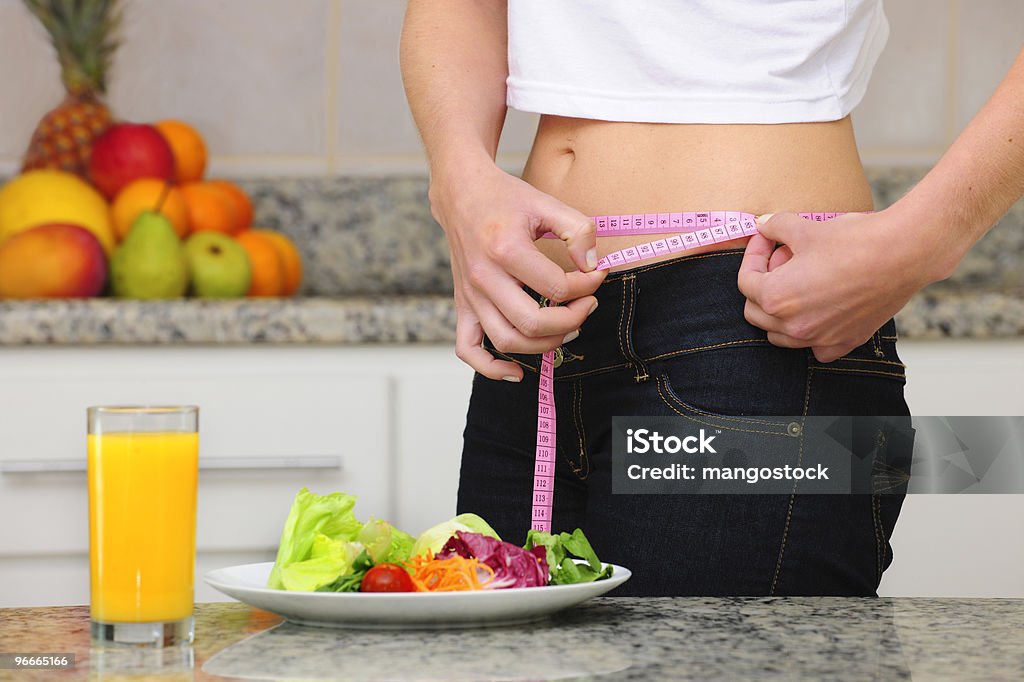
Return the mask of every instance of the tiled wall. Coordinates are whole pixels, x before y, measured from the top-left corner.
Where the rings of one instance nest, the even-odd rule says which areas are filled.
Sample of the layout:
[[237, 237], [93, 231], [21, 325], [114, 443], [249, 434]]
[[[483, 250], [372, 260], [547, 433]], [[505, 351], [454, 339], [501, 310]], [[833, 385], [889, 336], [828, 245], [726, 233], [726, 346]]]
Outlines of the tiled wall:
[[[401, 0], [130, 0], [124, 40], [109, 96], [118, 115], [136, 121], [178, 116], [197, 124], [211, 141], [215, 172], [232, 175], [421, 172], [425, 167], [415, 128], [407, 111], [398, 68], [397, 44], [405, 3]], [[864, 159], [868, 164], [931, 164], [988, 97], [1024, 43], [1024, 0], [887, 0], [886, 7], [892, 26], [892, 39], [876, 71], [868, 97], [854, 116]], [[19, 0], [0, 0], [0, 174], [13, 170], [39, 116], [61, 99], [57, 68], [47, 43]], [[513, 169], [523, 163], [535, 123], [534, 116], [512, 113], [503, 141], [502, 163]]]

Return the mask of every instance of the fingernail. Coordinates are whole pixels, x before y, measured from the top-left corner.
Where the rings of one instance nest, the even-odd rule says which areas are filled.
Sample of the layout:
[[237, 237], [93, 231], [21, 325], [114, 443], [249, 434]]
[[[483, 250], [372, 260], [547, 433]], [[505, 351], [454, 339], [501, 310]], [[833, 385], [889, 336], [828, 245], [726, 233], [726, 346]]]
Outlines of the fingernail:
[[771, 219], [775, 215], [772, 213], [765, 213], [767, 214], [758, 215], [756, 218], [756, 222], [759, 226], [763, 225]]
[[587, 314], [589, 316], [593, 314], [596, 310], [598, 307], [598, 301], [595, 300], [595, 301], [590, 308]]
[[521, 382], [521, 378], [520, 377], [509, 375], [511, 376], [507, 376], [503, 377], [503, 380], [508, 382], [517, 383]]
[[597, 265], [597, 252], [596, 247], [588, 251], [586, 255], [586, 260], [588, 268], [591, 270], [595, 269]]
[[565, 336], [563, 340], [563, 344], [566, 344], [578, 338], [580, 334], [579, 330], [574, 330], [576, 331], [571, 332]]

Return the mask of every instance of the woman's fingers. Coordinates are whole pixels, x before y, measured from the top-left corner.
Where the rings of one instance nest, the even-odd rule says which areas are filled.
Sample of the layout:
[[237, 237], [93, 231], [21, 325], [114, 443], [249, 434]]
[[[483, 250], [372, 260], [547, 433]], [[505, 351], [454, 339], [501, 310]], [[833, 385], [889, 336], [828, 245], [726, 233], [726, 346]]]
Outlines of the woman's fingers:
[[745, 304], [744, 309], [744, 318], [751, 324], [759, 328], [768, 332], [783, 333], [783, 323], [779, 319], [772, 316], [765, 312], [759, 305], [748, 299]]
[[[551, 335], [528, 336], [517, 328], [486, 298], [481, 297], [474, 301], [474, 311], [480, 321], [481, 326], [496, 349], [506, 353], [542, 353], [554, 349], [578, 335], [578, 327], [574, 327], [568, 332]], [[537, 311], [542, 310], [530, 299]]]
[[808, 342], [788, 336], [782, 333], [773, 332], [769, 332], [767, 336], [768, 340], [771, 344], [779, 347], [795, 349], [804, 348], [809, 346]]
[[768, 271], [771, 272], [788, 262], [793, 258], [793, 253], [789, 246], [781, 245], [771, 255], [768, 266]]
[[538, 250], [533, 242], [511, 241], [494, 256], [499, 264], [513, 277], [541, 295], [554, 302], [570, 301], [592, 294], [600, 285], [607, 275], [607, 270], [586, 272], [578, 271], [568, 273]]
[[765, 278], [769, 271], [770, 260], [775, 249], [775, 242], [759, 234], [754, 234], [748, 242], [741, 262], [737, 280], [739, 289], [748, 300], [759, 301]]
[[[471, 302], [489, 337], [494, 338], [496, 320], [487, 319], [482, 311], [492, 308], [525, 337], [533, 338], [554, 337], [560, 339], [580, 328], [597, 302], [595, 297], [589, 296], [572, 301], [569, 305], [541, 307], [520, 285], [512, 276], [495, 268], [485, 275], [479, 275], [470, 283], [481, 296]], [[512, 341], [519, 346], [519, 338]]]
[[554, 201], [541, 217], [541, 232], [535, 236], [539, 237], [544, 233], [550, 231], [566, 243], [568, 252], [573, 261], [581, 272], [591, 272], [596, 268], [597, 260], [596, 226], [593, 220], [560, 202]]
[[744, 316], [746, 320], [755, 326], [766, 331], [768, 340], [773, 345], [786, 348], [804, 348], [810, 346], [808, 342], [791, 336], [785, 332], [785, 325], [781, 320], [768, 314], [756, 304], [748, 299], [744, 308]]
[[482, 346], [483, 336], [483, 331], [475, 315], [467, 309], [461, 309], [458, 315], [456, 330], [456, 356], [482, 375], [491, 379], [512, 381], [516, 382], [521, 381], [523, 374], [522, 368], [515, 363], [495, 358], [489, 351]]

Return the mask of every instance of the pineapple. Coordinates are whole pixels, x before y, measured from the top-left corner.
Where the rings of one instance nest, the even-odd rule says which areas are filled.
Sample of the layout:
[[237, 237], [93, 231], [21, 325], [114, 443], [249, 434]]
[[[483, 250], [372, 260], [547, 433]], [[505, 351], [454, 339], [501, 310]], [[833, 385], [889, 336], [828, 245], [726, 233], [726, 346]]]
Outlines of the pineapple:
[[101, 101], [106, 89], [106, 76], [117, 46], [113, 35], [120, 22], [119, 0], [23, 0], [28, 9], [36, 16], [49, 34], [61, 65], [63, 82], [68, 95], [59, 106], [45, 115], [36, 128], [23, 162], [23, 171], [45, 168], [63, 170], [86, 177], [93, 141], [113, 124], [112, 111]]

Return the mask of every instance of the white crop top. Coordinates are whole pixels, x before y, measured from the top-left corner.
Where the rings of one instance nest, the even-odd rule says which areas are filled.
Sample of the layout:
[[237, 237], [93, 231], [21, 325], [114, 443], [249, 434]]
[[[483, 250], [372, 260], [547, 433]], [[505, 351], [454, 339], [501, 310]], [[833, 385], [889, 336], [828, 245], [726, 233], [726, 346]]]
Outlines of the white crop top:
[[508, 106], [529, 112], [614, 121], [682, 123], [772, 123], [841, 120], [860, 102], [890, 31], [881, 0], [508, 0]]

